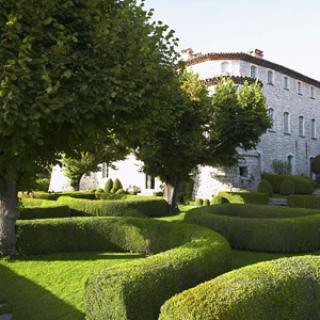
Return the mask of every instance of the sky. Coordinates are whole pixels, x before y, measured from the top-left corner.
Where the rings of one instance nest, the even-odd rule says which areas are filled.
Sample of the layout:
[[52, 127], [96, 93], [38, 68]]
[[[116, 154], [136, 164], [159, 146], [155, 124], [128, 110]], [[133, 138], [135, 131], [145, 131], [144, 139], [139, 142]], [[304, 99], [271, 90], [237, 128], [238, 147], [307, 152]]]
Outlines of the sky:
[[179, 49], [191, 48], [196, 52], [206, 53], [211, 52], [247, 52], [254, 47], [263, 50], [265, 59], [288, 67], [320, 81], [320, 0], [206, 0], [145, 0], [146, 7], [155, 9], [154, 19], [162, 21], [173, 29], [180, 40]]

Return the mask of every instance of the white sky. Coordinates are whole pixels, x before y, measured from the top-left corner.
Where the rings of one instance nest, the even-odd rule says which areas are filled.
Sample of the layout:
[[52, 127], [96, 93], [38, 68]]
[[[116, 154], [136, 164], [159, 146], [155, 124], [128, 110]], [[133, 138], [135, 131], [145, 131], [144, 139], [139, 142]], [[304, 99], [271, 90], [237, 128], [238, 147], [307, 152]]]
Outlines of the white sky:
[[180, 49], [191, 47], [196, 52], [232, 52], [247, 51], [252, 48], [257, 48], [264, 51], [265, 59], [281, 64], [314, 78], [320, 81], [320, 0], [212, 0], [146, 0], [146, 8], [155, 8], [155, 18], [164, 22], [174, 29], [180, 40]]

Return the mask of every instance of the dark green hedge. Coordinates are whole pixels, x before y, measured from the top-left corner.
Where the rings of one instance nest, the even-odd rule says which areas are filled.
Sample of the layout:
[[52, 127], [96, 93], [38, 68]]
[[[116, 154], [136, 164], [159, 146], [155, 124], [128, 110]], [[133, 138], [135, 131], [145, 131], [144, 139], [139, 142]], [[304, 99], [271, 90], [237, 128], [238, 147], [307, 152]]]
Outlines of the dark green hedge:
[[273, 252], [311, 252], [320, 249], [320, 215], [318, 210], [297, 209], [243, 205], [224, 205], [204, 208], [192, 209], [185, 217], [185, 222], [205, 226], [210, 228], [218, 232], [227, 238], [233, 248], [247, 250]]
[[311, 179], [307, 177], [301, 176], [276, 175], [267, 173], [263, 173], [261, 176], [263, 180], [264, 179], [270, 182], [273, 188], [273, 192], [278, 193], [280, 193], [281, 189], [281, 185], [282, 183], [285, 179], [289, 179], [292, 183], [294, 186], [295, 194], [311, 194], [314, 190], [314, 185]]
[[265, 205], [269, 203], [269, 198], [268, 194], [264, 193], [242, 192], [220, 192], [214, 197], [213, 202], [214, 205], [219, 205], [224, 203], [243, 204], [265, 204]]
[[126, 199], [128, 195], [124, 194], [118, 194], [102, 192], [97, 192], [95, 193], [96, 199], [103, 200], [119, 200]]
[[138, 216], [155, 217], [163, 215], [168, 213], [168, 205], [166, 201], [162, 198], [150, 197], [130, 196], [134, 198], [130, 198], [121, 200], [94, 200], [78, 199], [67, 197], [59, 197], [58, 202], [69, 206], [72, 210], [75, 215], [84, 214], [84, 215], [101, 216]]
[[52, 200], [56, 200], [60, 197], [62, 196], [66, 196], [75, 198], [88, 199], [96, 199], [95, 193], [91, 192], [88, 192], [76, 191], [74, 192], [57, 192], [53, 193], [47, 192], [34, 192], [34, 194], [35, 198], [39, 199]]
[[42, 219], [62, 217], [70, 217], [70, 210], [68, 206], [58, 203], [54, 201], [25, 198], [26, 199], [20, 199], [19, 207], [20, 215], [19, 219]]
[[17, 232], [18, 238], [17, 247], [20, 252], [28, 254], [89, 250], [120, 251], [130, 251], [152, 256], [134, 262], [104, 269], [98, 274], [91, 277], [87, 282], [85, 290], [86, 319], [92, 320], [117, 319], [154, 320], [158, 318], [161, 305], [168, 299], [175, 294], [216, 276], [229, 270], [229, 266], [231, 250], [227, 241], [221, 236], [211, 230], [198, 226], [176, 223], [163, 222], [146, 219], [106, 217], [63, 218], [61, 219], [22, 221], [17, 222]]
[[312, 256], [302, 256], [304, 257], [285, 258], [256, 264], [227, 273], [212, 280], [175, 296], [168, 301], [162, 306], [160, 320], [243, 320], [320, 320], [320, 314], [319, 300], [320, 294], [320, 257]]
[[288, 196], [288, 206], [290, 207], [303, 208], [307, 208], [320, 209], [320, 198], [319, 196], [305, 195], [290, 195], [292, 196]]

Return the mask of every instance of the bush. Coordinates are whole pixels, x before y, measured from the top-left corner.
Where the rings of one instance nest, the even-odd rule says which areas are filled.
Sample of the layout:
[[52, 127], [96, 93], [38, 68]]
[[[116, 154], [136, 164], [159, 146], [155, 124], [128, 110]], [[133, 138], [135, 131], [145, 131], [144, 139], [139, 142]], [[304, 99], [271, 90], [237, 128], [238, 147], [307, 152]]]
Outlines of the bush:
[[102, 200], [120, 200], [128, 198], [126, 194], [117, 194], [111, 193], [99, 192], [101, 193], [96, 193], [96, 198]]
[[220, 192], [214, 197], [213, 204], [233, 203], [236, 204], [264, 204], [264, 205], [269, 203], [269, 197], [268, 195], [264, 193], [242, 192]]
[[194, 226], [171, 222], [171, 223], [145, 219], [121, 218], [99, 218], [81, 218], [28, 221], [20, 221], [17, 225], [18, 240], [17, 245], [19, 251], [25, 253], [32, 254], [77, 251], [129, 251], [147, 255], [155, 254], [144, 259], [110, 268], [105, 268], [98, 274], [93, 276], [87, 281], [85, 291], [86, 319], [133, 319], [138, 320], [157, 319], [162, 304], [173, 295], [229, 270], [231, 248], [224, 238], [211, 230], [198, 226]]
[[306, 209], [299, 209], [254, 205], [236, 205], [226, 204], [228, 205], [206, 207], [194, 209], [188, 212], [185, 217], [184, 222], [201, 225], [212, 229], [218, 232], [228, 239], [231, 245], [235, 249], [272, 252], [312, 252], [320, 249], [320, 213], [318, 210]]
[[313, 182], [310, 178], [302, 176], [293, 176], [279, 175], [275, 175], [267, 173], [264, 173], [260, 176], [268, 181], [269, 181], [273, 188], [273, 192], [278, 193], [280, 193], [281, 184], [285, 179], [289, 179], [292, 183], [294, 186], [296, 195], [297, 194], [310, 194], [313, 192], [314, 188]]
[[119, 189], [123, 189], [123, 187], [121, 182], [117, 177], [114, 181], [113, 187], [114, 193], [118, 191]]
[[195, 205], [198, 206], [202, 206], [203, 204], [203, 199], [199, 198], [196, 198], [195, 201]]
[[272, 319], [283, 320], [318, 320], [320, 316], [319, 306], [320, 276], [318, 271], [320, 267], [320, 258], [315, 256], [285, 258], [256, 264], [227, 273], [212, 280], [175, 296], [165, 303], [161, 309], [160, 320], [197, 320], [201, 319], [212, 320], [222, 319], [227, 320], [268, 320]]
[[163, 199], [153, 197], [131, 196], [127, 196], [127, 198], [122, 200], [96, 200], [76, 199], [68, 197], [60, 197], [57, 201], [69, 206], [74, 215], [104, 216], [136, 216], [157, 217], [168, 213], [168, 203]]
[[318, 175], [319, 173], [320, 175], [320, 155], [318, 155], [312, 160], [311, 164], [311, 168], [312, 172]]
[[109, 193], [110, 193], [113, 187], [113, 181], [110, 177], [106, 182], [104, 188], [104, 192]]
[[295, 185], [293, 184], [291, 179], [286, 178], [286, 179], [283, 180], [280, 187], [280, 194], [288, 196], [286, 195], [294, 194], [295, 192]]
[[31, 199], [21, 199], [19, 208], [20, 214], [19, 219], [42, 219], [62, 217], [70, 217], [70, 210], [68, 206], [61, 204], [57, 203], [54, 201], [45, 200]]
[[122, 189], [118, 189], [115, 194], [121, 194], [119, 195], [124, 194], [125, 194], [125, 191], [121, 188]]
[[157, 191], [159, 192], [153, 192], [153, 196], [158, 197], [163, 197], [164, 193], [161, 191]]
[[203, 204], [205, 206], [209, 206], [210, 204], [210, 200], [208, 199], [204, 199]]
[[320, 209], [320, 198], [319, 196], [305, 195], [291, 195], [287, 198], [288, 200], [288, 205], [289, 207], [306, 208]]
[[[66, 192], [57, 192], [53, 193], [47, 192], [34, 192], [33, 191], [32, 196], [37, 199], [52, 200], [56, 200], [60, 197], [62, 196], [66, 196], [76, 198], [91, 199], [95, 199], [95, 194], [94, 192], [74, 191], [68, 191]], [[22, 193], [22, 196], [24, 196], [24, 193]]]
[[265, 193], [269, 195], [269, 197], [271, 197], [273, 193], [273, 189], [271, 184], [270, 184], [268, 180], [264, 179], [262, 179], [258, 186], [257, 191], [260, 193]]

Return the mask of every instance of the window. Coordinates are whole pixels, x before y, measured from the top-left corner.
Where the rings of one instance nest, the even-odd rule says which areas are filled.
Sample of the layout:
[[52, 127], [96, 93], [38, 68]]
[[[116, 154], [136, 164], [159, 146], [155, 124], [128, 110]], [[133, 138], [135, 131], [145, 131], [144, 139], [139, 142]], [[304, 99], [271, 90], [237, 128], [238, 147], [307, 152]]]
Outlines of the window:
[[302, 95], [302, 86], [301, 82], [299, 82], [297, 83], [298, 87], [298, 94], [301, 95]]
[[107, 163], [103, 163], [102, 166], [102, 178], [107, 178], [109, 175], [109, 167]]
[[244, 166], [240, 166], [242, 167], [239, 167], [239, 171], [240, 177], [248, 177], [248, 167]]
[[300, 137], [304, 137], [305, 133], [304, 132], [304, 118], [303, 116], [299, 116], [299, 135]]
[[311, 133], [312, 139], [316, 139], [317, 134], [316, 129], [316, 121], [317, 120], [313, 119], [311, 121]]
[[148, 189], [155, 189], [155, 178], [151, 176], [147, 175], [146, 174], [145, 184], [145, 188]]
[[221, 65], [221, 73], [224, 75], [228, 75], [229, 73], [229, 62], [222, 62]]
[[310, 96], [313, 100], [314, 98], [314, 87], [310, 87]]
[[285, 112], [284, 115], [284, 133], [289, 134], [290, 132], [290, 117], [288, 112]]
[[284, 77], [284, 88], [285, 90], [289, 90], [289, 81], [288, 77]]
[[272, 122], [272, 125], [270, 130], [273, 130], [274, 122], [274, 109], [270, 108], [267, 110], [267, 112], [269, 117]]
[[268, 84], [273, 84], [273, 72], [272, 71], [268, 71]]
[[251, 66], [251, 76], [252, 78], [256, 78], [257, 76], [257, 67], [255, 66]]
[[290, 154], [287, 158], [288, 168], [288, 172], [291, 174], [293, 170], [293, 156], [291, 155]]

